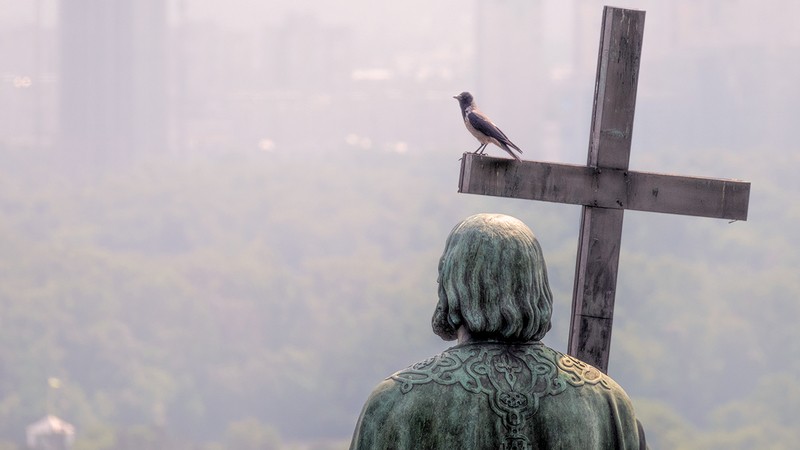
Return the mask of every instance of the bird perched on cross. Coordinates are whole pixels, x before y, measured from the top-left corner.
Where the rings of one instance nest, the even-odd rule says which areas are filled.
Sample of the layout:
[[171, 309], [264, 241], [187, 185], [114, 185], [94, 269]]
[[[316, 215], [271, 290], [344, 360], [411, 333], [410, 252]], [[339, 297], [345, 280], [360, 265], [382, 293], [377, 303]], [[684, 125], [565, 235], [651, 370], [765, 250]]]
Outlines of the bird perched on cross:
[[453, 97], [458, 100], [464, 122], [467, 129], [481, 144], [473, 153], [482, 154], [489, 143], [493, 143], [511, 155], [515, 160], [520, 161], [520, 158], [512, 149], [522, 153], [521, 149], [513, 143], [510, 140], [487, 116], [478, 109], [473, 97], [470, 93], [465, 91], [458, 95]]

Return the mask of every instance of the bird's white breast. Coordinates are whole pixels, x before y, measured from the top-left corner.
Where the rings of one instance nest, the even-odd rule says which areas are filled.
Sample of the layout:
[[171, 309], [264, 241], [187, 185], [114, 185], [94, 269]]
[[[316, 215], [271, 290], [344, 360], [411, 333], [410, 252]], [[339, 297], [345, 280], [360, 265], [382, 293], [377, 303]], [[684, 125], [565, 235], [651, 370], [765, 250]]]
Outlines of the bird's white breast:
[[470, 113], [471, 115], [474, 108], [470, 106], [465, 109], [465, 115], [464, 119], [465, 125], [469, 132], [482, 144], [493, 143], [499, 146], [495, 139], [489, 137], [477, 130], [473, 127], [470, 121]]

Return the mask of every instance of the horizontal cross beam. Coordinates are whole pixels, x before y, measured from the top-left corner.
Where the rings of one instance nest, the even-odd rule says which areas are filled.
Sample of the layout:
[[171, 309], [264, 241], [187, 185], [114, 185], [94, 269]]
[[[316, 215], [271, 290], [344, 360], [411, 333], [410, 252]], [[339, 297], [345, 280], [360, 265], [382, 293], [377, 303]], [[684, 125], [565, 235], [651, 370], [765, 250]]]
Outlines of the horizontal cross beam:
[[692, 177], [575, 165], [530, 161], [515, 162], [509, 159], [464, 153], [459, 183], [459, 192], [466, 193], [546, 201], [613, 209], [624, 209], [736, 220], [747, 220], [750, 187], [750, 182], [720, 179]]

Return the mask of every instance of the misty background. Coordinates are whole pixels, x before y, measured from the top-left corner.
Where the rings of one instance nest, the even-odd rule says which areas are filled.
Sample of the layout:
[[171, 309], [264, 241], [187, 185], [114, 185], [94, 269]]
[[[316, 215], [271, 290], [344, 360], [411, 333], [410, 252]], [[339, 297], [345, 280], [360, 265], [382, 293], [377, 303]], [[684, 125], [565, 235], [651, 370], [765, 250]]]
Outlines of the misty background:
[[[555, 298], [554, 325], [544, 342], [563, 352], [566, 347], [580, 207], [457, 194], [459, 156], [479, 145], [464, 128], [454, 95], [466, 89], [522, 150], [524, 159], [584, 164], [586, 156], [603, 1], [590, 0], [370, 1], [143, 0], [0, 0], [0, 450], [25, 449], [25, 427], [50, 413], [76, 426], [74, 449], [346, 449], [361, 406], [374, 385], [389, 374], [449, 347], [430, 331], [439, 256], [451, 227], [477, 211], [512, 214], [527, 223], [542, 242]], [[800, 438], [800, 326], [800, 279], [797, 127], [800, 122], [800, 4], [792, 1], [645, 0], [610, 3], [647, 11], [630, 167], [635, 170], [752, 181], [750, 212], [746, 223], [627, 211], [625, 219], [609, 372], [632, 396], [652, 448], [708, 449], [795, 448]]]

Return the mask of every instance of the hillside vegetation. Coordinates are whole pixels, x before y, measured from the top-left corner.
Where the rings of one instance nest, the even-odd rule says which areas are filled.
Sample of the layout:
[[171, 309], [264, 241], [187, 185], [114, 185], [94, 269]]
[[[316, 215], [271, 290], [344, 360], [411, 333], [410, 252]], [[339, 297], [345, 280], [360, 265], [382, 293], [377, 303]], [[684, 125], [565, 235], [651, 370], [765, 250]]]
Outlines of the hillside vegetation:
[[[340, 148], [304, 156], [297, 152], [158, 158], [94, 170], [62, 170], [45, 154], [0, 147], [0, 449], [23, 449], [24, 427], [50, 411], [78, 427], [75, 449], [150, 448], [236, 449], [277, 448], [281, 442], [308, 439], [348, 439], [366, 395], [385, 375], [449, 346], [430, 333], [429, 321], [436, 299], [436, 266], [447, 234], [458, 221], [475, 212], [504, 212], [526, 221], [543, 243], [557, 304], [547, 344], [565, 350], [579, 214], [579, 207], [457, 194], [458, 153], [370, 153]], [[610, 372], [633, 398], [653, 448], [694, 449], [793, 448], [800, 439], [800, 388], [796, 382], [800, 364], [800, 281], [798, 180], [790, 171], [800, 160], [788, 153], [760, 154], [759, 158], [699, 148], [683, 158], [666, 154], [649, 162], [689, 175], [739, 176], [753, 181], [749, 221], [739, 222], [628, 212], [625, 219]], [[49, 377], [60, 381], [58, 389], [48, 386]]]

